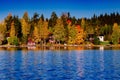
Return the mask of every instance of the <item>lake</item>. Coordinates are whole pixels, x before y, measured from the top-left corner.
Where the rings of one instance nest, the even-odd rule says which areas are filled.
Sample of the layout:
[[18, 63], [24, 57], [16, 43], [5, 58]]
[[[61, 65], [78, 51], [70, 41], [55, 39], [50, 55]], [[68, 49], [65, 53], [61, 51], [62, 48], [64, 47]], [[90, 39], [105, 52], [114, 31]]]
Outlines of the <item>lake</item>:
[[101, 47], [93, 48], [75, 47], [77, 48], [63, 48], [58, 49], [50, 48], [44, 49], [40, 48], [32, 50], [32, 48], [0, 48], [0, 80], [119, 80], [120, 78], [120, 49], [118, 48], [107, 48]]

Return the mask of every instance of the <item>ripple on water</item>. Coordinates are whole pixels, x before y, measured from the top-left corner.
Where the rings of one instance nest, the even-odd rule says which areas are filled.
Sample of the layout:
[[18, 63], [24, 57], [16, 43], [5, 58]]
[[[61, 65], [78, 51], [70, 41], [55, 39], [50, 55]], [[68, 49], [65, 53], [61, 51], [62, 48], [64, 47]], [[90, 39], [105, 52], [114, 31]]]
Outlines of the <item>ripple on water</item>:
[[[120, 55], [119, 51], [114, 51], [115, 53], [114, 55], [113, 51], [102, 51], [102, 54], [100, 50], [91, 51], [93, 50], [82, 51], [82, 53], [79, 51], [57, 51], [37, 51], [39, 52], [30, 51], [28, 54], [22, 53], [22, 49], [21, 51], [16, 51], [11, 54], [12, 53], [7, 52], [7, 55], [5, 52], [1, 54], [0, 59], [0, 79], [7, 80], [29, 80], [52, 80], [119, 80], [120, 78], [120, 59]], [[8, 58], [8, 54], [10, 57], [12, 58]]]

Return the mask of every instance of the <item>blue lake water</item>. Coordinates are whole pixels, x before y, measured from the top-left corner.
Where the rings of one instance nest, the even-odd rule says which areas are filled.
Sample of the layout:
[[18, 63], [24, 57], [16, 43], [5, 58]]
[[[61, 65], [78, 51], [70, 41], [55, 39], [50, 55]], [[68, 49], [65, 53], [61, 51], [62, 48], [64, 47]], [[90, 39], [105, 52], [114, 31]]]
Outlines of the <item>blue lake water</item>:
[[120, 80], [120, 50], [94, 50], [90, 49], [92, 50], [34, 50], [10, 50], [12, 51], [6, 50], [0, 50], [0, 80]]

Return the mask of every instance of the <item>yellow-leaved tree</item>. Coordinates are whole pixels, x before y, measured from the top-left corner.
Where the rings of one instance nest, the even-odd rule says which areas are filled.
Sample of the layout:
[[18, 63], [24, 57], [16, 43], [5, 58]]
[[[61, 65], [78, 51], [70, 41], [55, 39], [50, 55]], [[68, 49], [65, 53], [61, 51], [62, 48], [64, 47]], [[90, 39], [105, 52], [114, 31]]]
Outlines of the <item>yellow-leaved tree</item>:
[[49, 33], [48, 26], [48, 22], [47, 21], [43, 21], [41, 17], [40, 19], [37, 26], [38, 26], [38, 32], [40, 40], [41, 41], [42, 39], [42, 42], [46, 43], [45, 39], [47, 38]]
[[22, 43], [25, 44], [27, 43], [29, 34], [30, 34], [30, 29], [31, 27], [30, 26], [28, 13], [26, 12], [25, 12], [22, 19], [21, 20], [22, 32]]
[[22, 20], [21, 18], [22, 31], [23, 36], [22, 37], [22, 41], [25, 45], [27, 42], [28, 36], [30, 33], [30, 24], [23, 18]]
[[59, 42], [60, 45], [60, 42], [65, 42], [66, 37], [65, 30], [63, 23], [61, 18], [58, 18], [57, 21], [56, 25], [54, 26], [54, 30], [53, 34], [55, 38], [56, 41]]
[[112, 40], [113, 44], [118, 44], [119, 43], [120, 35], [120, 28], [117, 23], [114, 23], [113, 28], [113, 32], [111, 38], [112, 36]]
[[33, 36], [34, 38], [35, 43], [39, 43], [40, 41], [40, 39], [39, 30], [37, 26], [34, 26]]
[[71, 23], [69, 23], [67, 27], [68, 27], [68, 44], [75, 44], [75, 40], [77, 32], [76, 28], [75, 30], [75, 25], [71, 25]]
[[4, 22], [1, 22], [0, 25], [0, 45], [1, 45], [5, 38], [6, 31], [6, 27]]
[[30, 30], [30, 25], [24, 20], [26, 19], [22, 19], [21, 21], [22, 27], [22, 34], [24, 35], [28, 35]]
[[49, 33], [48, 26], [48, 22], [46, 21], [44, 21], [43, 26], [41, 31], [43, 31], [43, 35], [44, 43], [46, 43], [45, 39], [47, 38]]
[[8, 39], [8, 44], [14, 45], [18, 45], [19, 44], [18, 39], [15, 35], [15, 31], [14, 20], [11, 24], [10, 35], [10, 37]]
[[10, 38], [11, 37], [15, 36], [15, 31], [14, 20], [11, 24], [10, 34]]

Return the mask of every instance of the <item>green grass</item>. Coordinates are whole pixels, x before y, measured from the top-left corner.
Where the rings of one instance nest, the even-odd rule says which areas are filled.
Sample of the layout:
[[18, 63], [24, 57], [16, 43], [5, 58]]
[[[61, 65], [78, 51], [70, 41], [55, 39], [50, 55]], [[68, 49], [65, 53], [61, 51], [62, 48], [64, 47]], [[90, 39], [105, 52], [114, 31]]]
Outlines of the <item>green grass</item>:
[[109, 41], [103, 41], [105, 42], [100, 42], [100, 45], [109, 45]]

